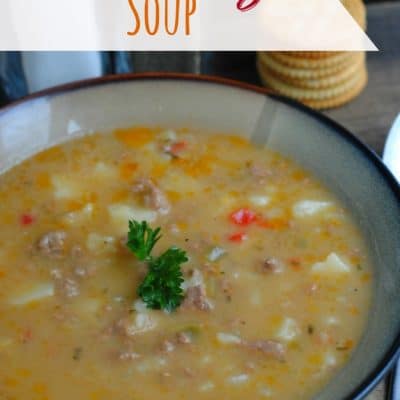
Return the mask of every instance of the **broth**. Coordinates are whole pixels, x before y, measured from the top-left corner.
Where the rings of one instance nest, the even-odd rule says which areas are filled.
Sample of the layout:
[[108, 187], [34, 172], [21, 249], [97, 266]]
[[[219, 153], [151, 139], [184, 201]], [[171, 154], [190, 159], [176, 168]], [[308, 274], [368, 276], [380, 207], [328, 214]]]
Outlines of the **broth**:
[[[0, 176], [0, 388], [0, 398], [10, 400], [61, 400], [212, 399], [309, 399], [347, 362], [362, 335], [370, 303], [372, 271], [365, 244], [357, 226], [338, 200], [309, 174], [291, 161], [269, 150], [257, 148], [242, 138], [234, 136], [136, 127], [103, 134], [96, 134], [73, 140], [40, 153]], [[146, 221], [154, 228], [161, 227], [162, 237], [153, 250], [157, 254], [174, 245], [186, 251], [190, 260], [183, 265], [185, 299], [180, 307], [172, 313], [148, 309], [135, 292], [147, 269], [125, 246], [129, 220]]]

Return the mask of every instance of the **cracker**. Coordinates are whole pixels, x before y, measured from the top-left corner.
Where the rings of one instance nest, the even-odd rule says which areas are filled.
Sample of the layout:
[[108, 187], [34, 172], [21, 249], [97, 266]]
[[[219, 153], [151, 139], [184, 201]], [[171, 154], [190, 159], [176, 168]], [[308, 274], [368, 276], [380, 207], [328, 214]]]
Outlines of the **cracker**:
[[366, 30], [366, 18], [367, 14], [366, 12], [366, 8], [362, 0], [342, 0], [342, 3], [351, 15], [361, 27], [364, 30]]
[[340, 53], [339, 51], [286, 51], [282, 53], [295, 57], [310, 59], [320, 59], [327, 58]]
[[339, 64], [323, 68], [304, 68], [289, 66], [280, 62], [276, 58], [274, 53], [259, 52], [257, 55], [259, 62], [279, 76], [284, 80], [292, 81], [293, 80], [314, 80], [328, 77], [335, 76], [349, 68], [360, 63], [364, 57], [364, 53], [354, 53], [348, 57], [347, 63]]
[[333, 87], [317, 89], [307, 89], [295, 87], [289, 83], [284, 82], [274, 76], [265, 74], [260, 65], [259, 66], [260, 75], [264, 84], [277, 92], [292, 98], [305, 102], [321, 102], [334, 99], [353, 91], [353, 89], [358, 87], [360, 83], [365, 80], [366, 73], [366, 69], [364, 65], [357, 70], [355, 72], [349, 79]]
[[307, 70], [312, 69], [320, 69], [318, 70], [333, 68], [344, 68], [352, 63], [352, 59], [358, 54], [362, 52], [340, 52], [332, 56], [319, 59], [309, 59], [297, 57], [290, 55], [286, 52], [271, 52], [267, 54], [273, 58], [280, 62], [280, 63], [293, 68], [299, 68]]
[[368, 74], [365, 69], [361, 75], [359, 80], [356, 85], [347, 92], [346, 92], [341, 95], [334, 98], [322, 100], [308, 101], [304, 101], [304, 105], [305, 104], [312, 108], [320, 110], [321, 109], [326, 109], [338, 107], [343, 105], [349, 102], [358, 96], [363, 90], [367, 84], [368, 80]]
[[[336, 71], [328, 75], [325, 75], [326, 70], [319, 71], [319, 70], [304, 71], [309, 73], [308, 75], [304, 74], [300, 75], [298, 70], [288, 71], [292, 74], [285, 74], [275, 68], [271, 67], [269, 63], [262, 57], [258, 57], [258, 65], [259, 73], [264, 75], [264, 77], [271, 76], [276, 78], [295, 87], [309, 89], [317, 89], [334, 87], [351, 78], [365, 63], [365, 54], [359, 54], [359, 55], [350, 66]], [[322, 71], [322, 75], [318, 73]]]

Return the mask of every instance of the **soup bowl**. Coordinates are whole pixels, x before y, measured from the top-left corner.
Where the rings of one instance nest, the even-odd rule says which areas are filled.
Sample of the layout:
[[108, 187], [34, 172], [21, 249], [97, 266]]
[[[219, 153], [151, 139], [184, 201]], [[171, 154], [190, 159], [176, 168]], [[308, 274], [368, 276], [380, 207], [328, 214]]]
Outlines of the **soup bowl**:
[[351, 212], [356, 222], [361, 228], [368, 245], [374, 268], [373, 293], [369, 316], [362, 339], [348, 362], [314, 398], [319, 400], [362, 399], [379, 382], [395, 360], [398, 353], [400, 341], [400, 302], [397, 295], [400, 282], [400, 192], [395, 180], [376, 155], [344, 128], [320, 114], [292, 101], [269, 93], [264, 89], [217, 78], [166, 74], [144, 74], [107, 77], [74, 83], [42, 92], [0, 110], [0, 172], [4, 172], [16, 163], [45, 148], [73, 137], [97, 131], [104, 131], [136, 125], [152, 125], [173, 127], [194, 127], [201, 130], [235, 133], [245, 136], [259, 146], [265, 145], [291, 158], [311, 172], [338, 196]]

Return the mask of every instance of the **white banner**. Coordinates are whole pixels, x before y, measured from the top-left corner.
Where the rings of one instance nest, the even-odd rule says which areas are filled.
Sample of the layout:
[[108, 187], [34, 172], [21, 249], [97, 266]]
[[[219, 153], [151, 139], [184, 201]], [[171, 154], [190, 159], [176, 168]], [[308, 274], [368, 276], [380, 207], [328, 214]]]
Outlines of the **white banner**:
[[365, 50], [376, 50], [375, 46], [347, 11], [339, 0], [67, 0], [0, 0], [0, 50], [200, 50], [346, 50], [350, 51]]

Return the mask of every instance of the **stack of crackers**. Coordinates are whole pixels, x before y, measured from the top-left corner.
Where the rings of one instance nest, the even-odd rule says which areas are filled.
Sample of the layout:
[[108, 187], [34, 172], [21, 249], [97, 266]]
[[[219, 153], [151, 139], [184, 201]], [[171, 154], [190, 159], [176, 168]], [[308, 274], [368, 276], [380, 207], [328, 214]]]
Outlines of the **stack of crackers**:
[[[365, 52], [296, 52], [258, 52], [257, 57], [257, 66], [262, 82], [268, 87], [281, 94], [295, 99], [315, 109], [325, 109], [337, 107], [346, 103], [356, 97], [365, 87], [368, 79]], [[366, 29], [366, 10], [362, 0], [341, 0], [349, 12], [364, 30]]]

